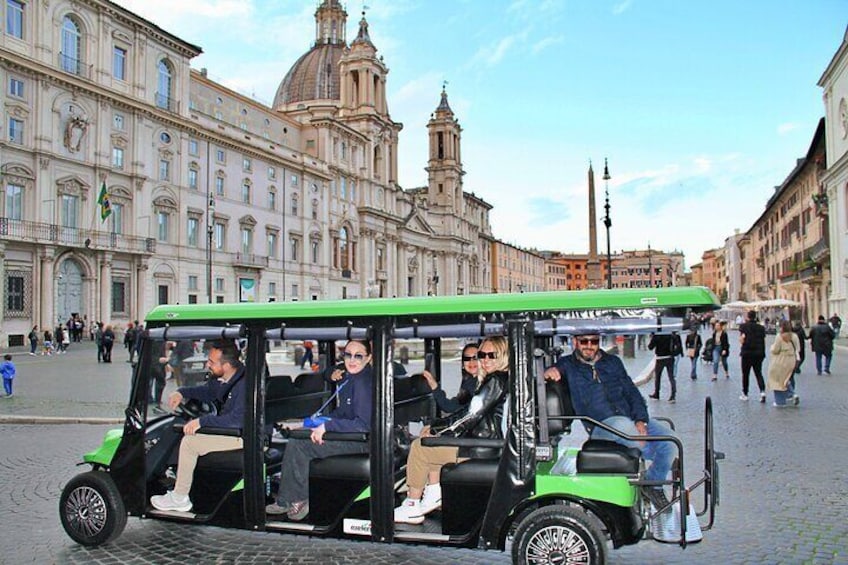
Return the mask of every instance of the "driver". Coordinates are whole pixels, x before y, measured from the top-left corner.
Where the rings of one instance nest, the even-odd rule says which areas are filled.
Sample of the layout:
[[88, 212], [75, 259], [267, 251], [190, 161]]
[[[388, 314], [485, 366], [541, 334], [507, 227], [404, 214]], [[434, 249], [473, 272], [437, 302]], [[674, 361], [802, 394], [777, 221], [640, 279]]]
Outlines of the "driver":
[[[590, 417], [631, 436], [646, 435], [674, 435], [670, 428], [662, 422], [649, 417], [646, 402], [628, 374], [620, 358], [607, 353], [600, 348], [600, 334], [574, 335], [573, 354], [561, 357], [556, 364], [544, 372], [545, 379], [558, 382], [565, 376], [576, 415]], [[629, 441], [598, 427], [592, 429], [587, 427], [591, 439], [609, 440], [631, 447], [641, 448], [644, 459], [652, 462], [644, 477], [649, 481], [664, 481], [668, 477], [676, 451], [674, 444], [667, 441], [641, 442]], [[661, 485], [644, 488], [644, 494], [658, 510], [669, 504]]]
[[183, 428], [184, 436], [180, 446], [176, 482], [173, 490], [161, 495], [151, 497], [150, 502], [155, 509], [166, 511], [191, 511], [192, 505], [189, 494], [198, 457], [213, 452], [243, 449], [243, 438], [227, 436], [196, 434], [202, 427], [241, 428], [245, 410], [245, 392], [244, 367], [239, 360], [239, 352], [231, 340], [209, 343], [207, 366], [213, 377], [200, 386], [180, 388], [169, 396], [168, 405], [173, 411], [185, 398], [208, 402], [216, 401], [223, 404], [217, 414], [209, 414], [190, 420]]

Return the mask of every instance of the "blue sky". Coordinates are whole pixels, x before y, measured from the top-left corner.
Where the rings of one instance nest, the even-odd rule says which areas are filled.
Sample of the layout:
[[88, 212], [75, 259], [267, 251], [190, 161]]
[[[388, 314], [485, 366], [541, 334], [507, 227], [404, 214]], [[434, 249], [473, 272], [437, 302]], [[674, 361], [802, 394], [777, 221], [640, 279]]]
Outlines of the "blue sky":
[[[387, 97], [392, 118], [404, 124], [399, 148], [400, 182], [405, 189], [426, 184], [427, 120], [438, 104], [442, 83], [446, 80], [450, 103], [463, 129], [464, 187], [494, 205], [491, 215], [494, 236], [516, 245], [581, 253], [588, 251], [587, 167], [593, 160], [599, 215], [603, 201], [603, 160], [609, 158], [612, 249], [682, 249], [688, 266], [699, 261], [703, 250], [721, 245], [737, 229], [747, 231], [763, 210], [767, 199], [806, 152], [824, 108], [817, 81], [841, 43], [848, 24], [848, 0], [371, 0], [347, 2], [349, 41], [355, 37], [363, 4], [367, 4], [371, 38], [390, 70]], [[313, 44], [315, 0], [116, 0], [124, 6], [205, 50], [192, 64], [223, 84], [269, 103], [288, 68]], [[605, 231], [599, 220], [599, 249], [606, 249]]]

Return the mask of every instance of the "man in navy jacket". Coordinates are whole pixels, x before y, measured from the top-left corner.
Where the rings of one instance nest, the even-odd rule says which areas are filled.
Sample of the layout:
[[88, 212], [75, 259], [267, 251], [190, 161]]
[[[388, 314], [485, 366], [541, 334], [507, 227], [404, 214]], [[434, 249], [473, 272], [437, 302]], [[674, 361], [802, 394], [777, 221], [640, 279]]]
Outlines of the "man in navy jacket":
[[163, 495], [151, 496], [151, 505], [160, 510], [189, 512], [193, 506], [189, 496], [197, 460], [200, 456], [213, 452], [243, 449], [242, 437], [197, 434], [198, 430], [204, 427], [227, 428], [242, 428], [245, 409], [245, 388], [244, 367], [239, 360], [238, 350], [231, 341], [221, 341], [209, 345], [207, 366], [213, 377], [200, 386], [180, 388], [170, 395], [168, 401], [169, 407], [173, 410], [185, 399], [224, 403], [218, 414], [208, 414], [187, 422], [183, 428], [184, 436], [180, 446], [176, 482], [173, 490]]
[[[554, 366], [547, 369], [544, 374], [546, 379], [559, 382], [562, 377], [566, 378], [575, 412], [578, 416], [588, 416], [628, 435], [674, 435], [667, 425], [659, 421], [650, 419], [645, 401], [627, 372], [620, 358], [609, 354], [600, 349], [600, 335], [575, 335], [573, 342], [574, 354], [560, 358]], [[667, 480], [676, 451], [674, 444], [666, 441], [656, 442], [629, 441], [600, 428], [587, 426], [592, 439], [610, 440], [627, 446], [641, 448], [644, 459], [652, 462], [646, 473], [646, 480]], [[645, 494], [658, 509], [668, 502], [661, 487], [645, 489]]]

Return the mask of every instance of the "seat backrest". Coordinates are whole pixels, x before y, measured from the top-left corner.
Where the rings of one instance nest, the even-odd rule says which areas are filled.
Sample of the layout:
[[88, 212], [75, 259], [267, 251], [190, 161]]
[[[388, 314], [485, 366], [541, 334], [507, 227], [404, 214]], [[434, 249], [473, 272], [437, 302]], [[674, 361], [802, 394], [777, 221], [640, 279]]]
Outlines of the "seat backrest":
[[325, 382], [321, 373], [319, 372], [311, 372], [309, 373], [302, 373], [297, 376], [294, 382], [295, 387], [298, 389], [298, 393], [302, 394], [318, 392], [325, 390]]
[[436, 407], [431, 390], [425, 378], [420, 373], [403, 378], [394, 379], [394, 400], [395, 424], [403, 426], [412, 421], [418, 421], [435, 418]]
[[562, 378], [559, 382], [554, 382], [550, 381], [546, 383], [545, 390], [546, 395], [545, 402], [549, 419], [547, 423], [550, 437], [552, 438], [563, 433], [570, 434], [572, 421], [556, 419], [550, 417], [572, 416], [576, 415], [571, 400], [570, 393], [566, 379]]

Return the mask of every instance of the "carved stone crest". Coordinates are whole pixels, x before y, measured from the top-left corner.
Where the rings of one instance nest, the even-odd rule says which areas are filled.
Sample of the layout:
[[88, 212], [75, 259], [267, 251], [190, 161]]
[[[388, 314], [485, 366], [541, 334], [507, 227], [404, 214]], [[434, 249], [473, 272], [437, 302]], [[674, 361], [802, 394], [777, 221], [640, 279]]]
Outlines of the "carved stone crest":
[[74, 114], [69, 117], [65, 125], [64, 138], [64, 145], [70, 152], [74, 153], [79, 151], [84, 137], [90, 124], [88, 119], [81, 115]]

